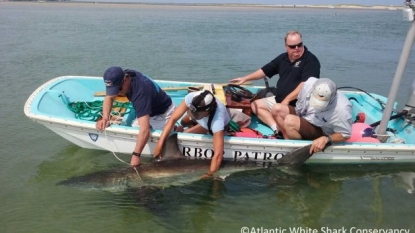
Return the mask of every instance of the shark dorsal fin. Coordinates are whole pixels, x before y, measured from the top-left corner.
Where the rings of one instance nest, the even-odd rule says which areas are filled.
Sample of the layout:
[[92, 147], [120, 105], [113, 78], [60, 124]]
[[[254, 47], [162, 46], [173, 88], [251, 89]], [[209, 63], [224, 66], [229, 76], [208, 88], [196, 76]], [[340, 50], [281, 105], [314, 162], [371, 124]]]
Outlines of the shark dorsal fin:
[[161, 156], [161, 160], [169, 160], [186, 159], [186, 158], [181, 152], [178, 146], [178, 144], [177, 133], [172, 133], [174, 134], [169, 135], [164, 144], [162, 150]]

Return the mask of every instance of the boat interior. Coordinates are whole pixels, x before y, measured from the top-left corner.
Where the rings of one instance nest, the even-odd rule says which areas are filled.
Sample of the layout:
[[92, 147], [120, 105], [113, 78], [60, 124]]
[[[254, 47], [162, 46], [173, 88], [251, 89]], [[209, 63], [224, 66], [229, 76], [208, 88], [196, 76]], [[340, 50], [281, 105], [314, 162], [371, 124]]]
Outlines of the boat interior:
[[[31, 112], [34, 114], [57, 118], [65, 120], [88, 121], [95, 121], [99, 118], [103, 100], [105, 95], [103, 83], [100, 79], [87, 79], [79, 77], [71, 77], [48, 83], [38, 90], [38, 94], [34, 96], [32, 103], [38, 103], [31, 105]], [[230, 108], [238, 109], [251, 117], [251, 123], [248, 127], [261, 133], [262, 135], [267, 136], [272, 134], [272, 130], [261, 122], [251, 111], [250, 106], [250, 101], [260, 89], [265, 87], [248, 85], [244, 86], [221, 84], [208, 84], [188, 82], [156, 81], [160, 87], [168, 93], [177, 107], [189, 91], [208, 89], [220, 100]], [[374, 128], [379, 124], [386, 104], [387, 98], [373, 93], [368, 93], [363, 90], [347, 87], [349, 88], [339, 88], [341, 92], [345, 94], [352, 104], [353, 108], [353, 119], [355, 123], [363, 123]], [[392, 143], [414, 143], [415, 138], [414, 125], [414, 113], [407, 115], [395, 110], [392, 114], [387, 129], [387, 142]], [[131, 123], [134, 116], [131, 111], [133, 108], [126, 97], [117, 97], [113, 110], [113, 121], [117, 124], [113, 127], [131, 127]], [[392, 117], [398, 114], [402, 115], [393, 120]], [[394, 110], [398, 106], [395, 102]], [[374, 132], [373, 137], [377, 137]]]

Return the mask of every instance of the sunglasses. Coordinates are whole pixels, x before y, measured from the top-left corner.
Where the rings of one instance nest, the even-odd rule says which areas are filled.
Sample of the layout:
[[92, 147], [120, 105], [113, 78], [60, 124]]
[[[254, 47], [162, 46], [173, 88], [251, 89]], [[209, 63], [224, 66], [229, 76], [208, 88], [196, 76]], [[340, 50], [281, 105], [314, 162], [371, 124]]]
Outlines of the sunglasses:
[[292, 49], [295, 49], [297, 46], [299, 48], [303, 46], [303, 42], [301, 42], [295, 45], [289, 45], [287, 44], [288, 47]]

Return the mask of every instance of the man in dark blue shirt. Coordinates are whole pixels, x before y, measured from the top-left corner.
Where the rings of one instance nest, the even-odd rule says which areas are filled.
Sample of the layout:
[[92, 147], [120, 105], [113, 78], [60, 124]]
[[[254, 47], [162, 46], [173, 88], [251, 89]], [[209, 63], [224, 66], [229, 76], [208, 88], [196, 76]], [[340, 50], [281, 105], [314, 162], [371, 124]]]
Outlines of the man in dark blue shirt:
[[96, 124], [96, 128], [102, 130], [109, 126], [111, 107], [112, 109], [113, 102], [118, 95], [125, 96], [129, 99], [132, 104], [135, 111], [136, 119], [139, 127], [139, 131], [134, 151], [132, 152], [132, 156], [130, 164], [133, 166], [138, 166], [141, 162], [140, 157], [141, 153], [149, 138], [151, 128], [162, 130], [167, 121], [170, 117], [174, 110], [175, 106], [170, 97], [150, 78], [137, 71], [128, 69], [124, 70], [120, 67], [111, 67], [106, 70], [103, 77], [106, 87], [106, 96], [103, 105], [103, 116]]
[[285, 42], [286, 52], [281, 54], [264, 66], [256, 71], [248, 75], [230, 80], [230, 82], [239, 85], [249, 81], [262, 79], [268, 77], [270, 78], [277, 74], [280, 75], [276, 85], [276, 93], [272, 96], [253, 101], [251, 105], [252, 110], [262, 122], [268, 125], [274, 132], [274, 134], [278, 134], [277, 124], [271, 113], [271, 109], [276, 103], [280, 103], [288, 105], [295, 106], [298, 95], [305, 81], [310, 77], [320, 78], [320, 63], [316, 56], [313, 54], [304, 46], [301, 33], [297, 31], [289, 31], [285, 37]]

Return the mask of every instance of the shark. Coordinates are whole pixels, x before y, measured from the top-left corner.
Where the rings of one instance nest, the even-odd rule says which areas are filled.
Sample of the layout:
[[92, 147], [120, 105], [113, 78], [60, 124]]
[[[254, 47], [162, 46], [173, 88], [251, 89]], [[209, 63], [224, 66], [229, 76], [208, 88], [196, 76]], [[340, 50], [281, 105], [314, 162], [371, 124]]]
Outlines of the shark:
[[[59, 182], [58, 185], [62, 185], [76, 187], [86, 189], [97, 189], [111, 191], [120, 191], [132, 188], [138, 188], [154, 186], [159, 187], [165, 187], [189, 184], [200, 179], [202, 175], [208, 171], [211, 163], [211, 159], [202, 159], [188, 158], [181, 153], [177, 142], [177, 132], [169, 136], [163, 146], [160, 158], [154, 159], [148, 163], [144, 163], [139, 166], [134, 168], [130, 166], [116, 166], [109, 169], [98, 171], [83, 175], [72, 177], [66, 180]], [[234, 173], [250, 170], [263, 169], [263, 165], [254, 161], [244, 160], [231, 161], [229, 160], [223, 160], [219, 169], [215, 175], [215, 179], [224, 179], [228, 176]]]

